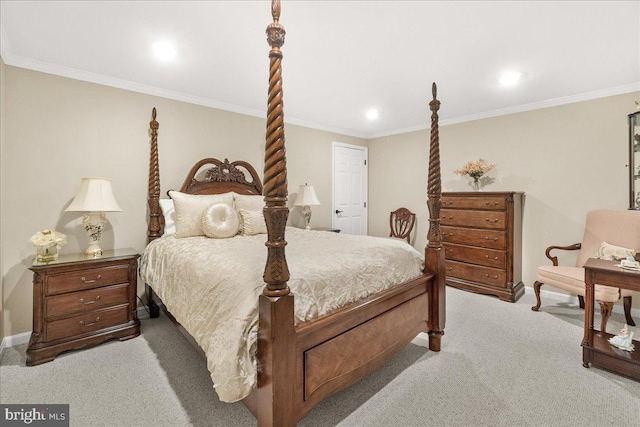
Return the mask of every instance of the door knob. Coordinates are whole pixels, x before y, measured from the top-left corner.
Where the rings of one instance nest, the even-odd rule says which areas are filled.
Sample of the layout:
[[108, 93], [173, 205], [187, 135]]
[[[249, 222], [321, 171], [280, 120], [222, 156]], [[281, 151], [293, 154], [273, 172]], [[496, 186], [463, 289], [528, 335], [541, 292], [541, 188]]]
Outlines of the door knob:
[[335, 213], [338, 214], [342, 213], [344, 212], [340, 210], [336, 210]]

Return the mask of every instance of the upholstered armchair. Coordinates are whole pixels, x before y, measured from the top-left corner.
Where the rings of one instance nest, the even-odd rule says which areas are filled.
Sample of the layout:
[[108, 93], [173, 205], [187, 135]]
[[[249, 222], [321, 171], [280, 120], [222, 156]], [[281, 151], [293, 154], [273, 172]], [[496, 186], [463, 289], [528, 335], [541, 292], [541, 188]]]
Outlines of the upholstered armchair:
[[[536, 281], [534, 287], [537, 303], [531, 310], [538, 311], [541, 305], [540, 294], [540, 288], [544, 284], [578, 295], [580, 307], [584, 309], [585, 283], [585, 274], [583, 266], [589, 258], [595, 258], [603, 242], [620, 247], [632, 249], [640, 252], [640, 212], [628, 211], [597, 210], [588, 212], [582, 242], [567, 246], [550, 246], [546, 251], [546, 255], [552, 262], [553, 266], [543, 266], [538, 268]], [[631, 316], [632, 291], [604, 286], [595, 284], [595, 300], [599, 303], [601, 310], [601, 331], [605, 331], [607, 322], [615, 302], [623, 298], [625, 315], [627, 324], [636, 326]], [[551, 250], [579, 250], [575, 266], [559, 266], [557, 256], [551, 256]]]
[[402, 207], [390, 213], [390, 233], [389, 237], [405, 240], [405, 238], [410, 245], [411, 233], [415, 223], [416, 215], [407, 209]]

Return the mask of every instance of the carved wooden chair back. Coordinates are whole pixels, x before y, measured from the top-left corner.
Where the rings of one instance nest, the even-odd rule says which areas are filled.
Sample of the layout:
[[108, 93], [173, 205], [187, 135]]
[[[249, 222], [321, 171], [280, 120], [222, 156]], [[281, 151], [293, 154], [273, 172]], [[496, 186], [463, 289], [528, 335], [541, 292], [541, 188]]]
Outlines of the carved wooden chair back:
[[417, 216], [406, 208], [402, 207], [390, 213], [390, 237], [402, 239], [406, 239], [410, 245], [411, 232], [415, 224], [415, 217]]

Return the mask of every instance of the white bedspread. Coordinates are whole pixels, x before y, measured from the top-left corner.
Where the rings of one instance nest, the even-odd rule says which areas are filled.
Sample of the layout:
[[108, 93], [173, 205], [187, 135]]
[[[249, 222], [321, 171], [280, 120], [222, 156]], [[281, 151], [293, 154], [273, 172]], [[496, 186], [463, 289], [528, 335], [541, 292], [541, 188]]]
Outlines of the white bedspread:
[[[196, 340], [207, 356], [207, 363], [216, 390], [221, 401], [232, 402], [245, 398], [255, 385], [257, 377], [255, 361], [258, 318], [258, 298], [264, 286], [262, 278], [266, 261], [266, 234], [251, 236], [238, 236], [227, 239], [213, 239], [204, 237], [176, 238], [172, 235], [157, 239], [148, 245], [141, 259], [140, 272], [142, 279], [151, 286], [177, 320]], [[362, 298], [420, 276], [423, 266], [423, 256], [407, 243], [397, 240], [362, 236], [344, 235], [321, 231], [310, 231], [288, 227], [286, 233], [287, 246], [286, 253], [290, 274], [289, 286], [294, 294], [296, 323], [317, 317]]]

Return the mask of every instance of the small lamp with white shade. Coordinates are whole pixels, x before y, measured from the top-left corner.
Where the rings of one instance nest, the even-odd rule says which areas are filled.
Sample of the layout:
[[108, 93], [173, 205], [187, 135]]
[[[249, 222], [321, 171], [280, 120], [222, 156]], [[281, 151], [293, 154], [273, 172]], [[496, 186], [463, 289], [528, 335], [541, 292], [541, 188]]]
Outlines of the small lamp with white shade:
[[85, 212], [83, 218], [83, 226], [89, 238], [89, 246], [85, 253], [90, 256], [99, 257], [103, 252], [99, 245], [100, 238], [106, 222], [105, 212], [121, 212], [122, 210], [116, 201], [111, 186], [111, 180], [102, 178], [82, 178], [80, 187], [75, 197], [65, 212]]
[[294, 206], [303, 206], [303, 214], [305, 218], [305, 224], [307, 230], [311, 229], [309, 225], [311, 217], [311, 210], [310, 206], [315, 205], [321, 205], [315, 193], [313, 186], [308, 185], [305, 183], [304, 185], [300, 185], [298, 193], [295, 201]]

